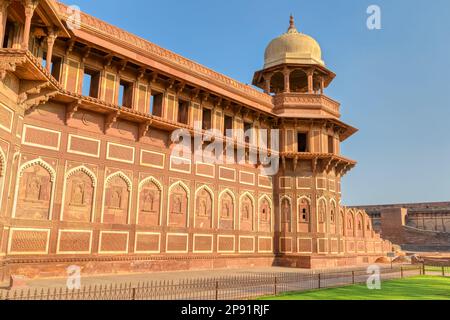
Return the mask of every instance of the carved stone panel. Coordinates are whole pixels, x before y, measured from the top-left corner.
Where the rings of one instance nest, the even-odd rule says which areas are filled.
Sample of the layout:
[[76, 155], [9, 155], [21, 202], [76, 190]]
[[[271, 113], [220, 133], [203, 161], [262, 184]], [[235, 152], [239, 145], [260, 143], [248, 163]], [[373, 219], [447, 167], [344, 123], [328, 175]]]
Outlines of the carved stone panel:
[[205, 189], [201, 189], [197, 194], [196, 201], [195, 224], [195, 228], [212, 228], [212, 197], [210, 193]]
[[281, 226], [281, 231], [284, 232], [290, 232], [291, 230], [291, 216], [292, 210], [291, 201], [287, 198], [283, 198], [280, 205], [280, 212], [281, 218], [280, 216]]
[[129, 202], [130, 192], [128, 188], [127, 182], [120, 176], [115, 176], [110, 179], [106, 187], [105, 193], [104, 214], [103, 221], [104, 223], [119, 224], [127, 224], [128, 220]]
[[326, 205], [324, 200], [322, 199], [323, 200], [319, 200], [317, 216], [318, 226], [318, 232], [325, 233], [326, 231]]
[[219, 210], [220, 220], [219, 224], [219, 228], [225, 230], [233, 230], [234, 226], [234, 202], [232, 196], [227, 192], [222, 195], [220, 199]]
[[187, 227], [188, 203], [188, 195], [185, 189], [182, 186], [178, 185], [171, 189], [169, 196], [169, 226], [180, 227]]
[[259, 212], [259, 231], [264, 232], [270, 232], [271, 230], [271, 215], [272, 217], [271, 207], [269, 201], [265, 198], [264, 198], [260, 201]]
[[85, 222], [90, 222], [91, 218], [94, 192], [93, 180], [83, 171], [78, 171], [69, 177], [66, 181], [66, 188], [64, 198], [65, 198], [63, 218], [64, 221]]
[[18, 199], [15, 217], [22, 219], [45, 220], [49, 219], [50, 208], [52, 187], [51, 176], [49, 172], [40, 165], [36, 164], [26, 169], [23, 173], [19, 183]]
[[158, 226], [160, 223], [161, 196], [161, 192], [157, 185], [154, 182], [150, 181], [145, 184], [142, 187], [139, 194], [139, 218], [138, 223], [141, 225], [154, 226]]
[[253, 231], [253, 223], [254, 219], [253, 215], [254, 209], [252, 199], [247, 195], [246, 195], [241, 199], [240, 212], [240, 230], [245, 231]]

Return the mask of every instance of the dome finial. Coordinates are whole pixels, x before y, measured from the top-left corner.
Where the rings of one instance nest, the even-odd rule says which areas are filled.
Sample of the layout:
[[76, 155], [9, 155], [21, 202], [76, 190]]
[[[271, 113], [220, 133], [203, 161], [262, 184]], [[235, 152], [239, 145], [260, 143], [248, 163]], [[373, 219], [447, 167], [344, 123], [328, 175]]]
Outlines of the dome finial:
[[290, 18], [290, 24], [288, 30], [288, 32], [297, 32], [297, 30], [295, 24], [293, 15], [291, 13]]

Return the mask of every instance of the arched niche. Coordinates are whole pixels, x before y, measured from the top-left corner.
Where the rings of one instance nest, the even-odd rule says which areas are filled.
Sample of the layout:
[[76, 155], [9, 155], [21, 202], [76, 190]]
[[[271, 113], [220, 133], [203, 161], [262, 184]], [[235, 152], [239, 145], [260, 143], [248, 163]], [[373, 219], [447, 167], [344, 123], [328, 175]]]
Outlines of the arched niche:
[[168, 207], [168, 226], [175, 227], [188, 227], [189, 207], [189, 188], [182, 182], [177, 182], [172, 184], [168, 191], [169, 204]]
[[292, 226], [292, 201], [290, 197], [286, 196], [282, 196], [280, 199], [280, 231], [283, 232], [291, 232]]
[[139, 188], [138, 211], [138, 216], [137, 221], [138, 225], [149, 226], [157, 226], [161, 225], [162, 200], [162, 196], [163, 186], [155, 177], [149, 177], [140, 182]]
[[273, 207], [271, 199], [268, 196], [265, 195], [261, 196], [259, 200], [258, 213], [258, 231], [263, 232], [271, 232], [272, 230], [272, 207]]
[[129, 220], [129, 214], [132, 186], [131, 180], [122, 172], [118, 172], [109, 176], [105, 181], [105, 186], [104, 197], [102, 222], [110, 224], [128, 224]]
[[239, 229], [242, 231], [254, 231], [254, 200], [250, 193], [245, 192], [241, 197], [240, 200], [240, 214]]
[[213, 199], [214, 193], [210, 188], [206, 186], [202, 186], [196, 190], [195, 197], [195, 209], [194, 224], [196, 228], [208, 229], [212, 228], [213, 220], [213, 207], [214, 197]]
[[18, 181], [16, 187], [16, 197], [17, 201], [14, 208], [13, 217], [21, 219], [38, 220], [47, 220], [51, 219], [51, 213], [53, 201], [54, 187], [56, 176], [55, 170], [46, 162], [40, 158], [28, 162], [21, 166], [19, 170]]
[[95, 174], [85, 166], [81, 166], [71, 170], [66, 174], [65, 179], [63, 197], [63, 211], [61, 215], [61, 220], [73, 222], [93, 222], [95, 205], [95, 192], [97, 184], [97, 180]]
[[310, 227], [311, 215], [311, 203], [309, 198], [305, 197], [300, 197], [298, 200], [298, 206], [297, 227], [297, 231], [300, 232], [309, 232], [310, 230], [309, 225]]
[[235, 211], [235, 198], [233, 192], [227, 189], [220, 193], [219, 198], [219, 221], [218, 225], [220, 230], [233, 230], [235, 226], [234, 227]]

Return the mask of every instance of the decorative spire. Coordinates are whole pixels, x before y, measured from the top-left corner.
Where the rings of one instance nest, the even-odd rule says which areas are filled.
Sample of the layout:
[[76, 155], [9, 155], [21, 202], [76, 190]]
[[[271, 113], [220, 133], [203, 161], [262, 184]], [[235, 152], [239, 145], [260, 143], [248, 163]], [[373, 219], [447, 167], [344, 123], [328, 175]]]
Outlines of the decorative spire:
[[298, 32], [296, 28], [293, 15], [291, 13], [290, 18], [290, 24], [288, 29], [288, 33], [294, 33]]

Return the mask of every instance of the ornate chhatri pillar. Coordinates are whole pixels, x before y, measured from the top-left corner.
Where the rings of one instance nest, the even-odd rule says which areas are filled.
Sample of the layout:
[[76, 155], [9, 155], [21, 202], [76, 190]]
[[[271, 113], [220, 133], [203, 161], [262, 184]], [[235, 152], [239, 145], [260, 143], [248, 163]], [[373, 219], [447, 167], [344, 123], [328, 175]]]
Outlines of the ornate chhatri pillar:
[[53, 51], [54, 44], [57, 37], [57, 32], [54, 30], [50, 28], [48, 31], [47, 40], [47, 47], [46, 64], [46, 68], [48, 72], [51, 72], [51, 68]]
[[3, 46], [4, 39], [6, 31], [7, 15], [7, 10], [10, 4], [10, 0], [2, 0], [0, 4], [0, 47]]
[[270, 74], [264, 74], [263, 79], [264, 77], [265, 84], [264, 82], [265, 87], [264, 89], [265, 93], [269, 94], [271, 90], [271, 83], [272, 73], [268, 73]]
[[314, 69], [310, 69], [307, 71], [308, 83], [308, 93], [313, 93], [314, 89], [313, 83], [313, 79]]
[[24, 4], [25, 10], [25, 18], [24, 31], [23, 36], [22, 49], [28, 49], [29, 43], [30, 34], [31, 26], [31, 21], [35, 10], [38, 4], [38, 1], [34, 0], [25, 0]]
[[284, 79], [284, 92], [286, 93], [290, 93], [290, 72], [286, 67], [283, 71]]

